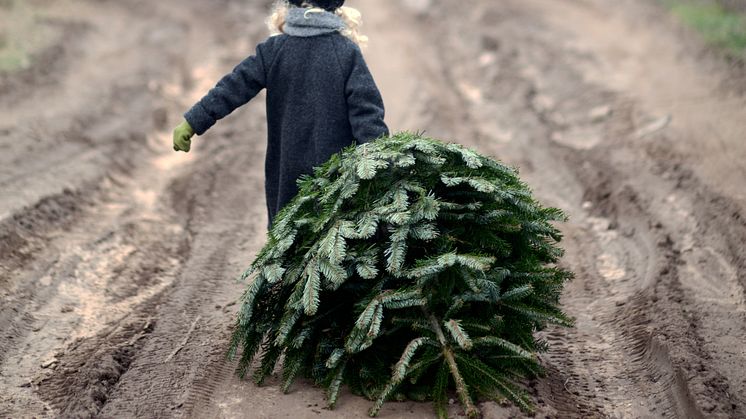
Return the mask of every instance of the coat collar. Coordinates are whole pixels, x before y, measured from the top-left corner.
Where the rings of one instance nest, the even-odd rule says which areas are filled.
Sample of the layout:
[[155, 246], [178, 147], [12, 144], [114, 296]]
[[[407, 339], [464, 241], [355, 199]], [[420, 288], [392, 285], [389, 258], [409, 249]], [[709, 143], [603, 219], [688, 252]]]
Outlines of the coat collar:
[[344, 22], [340, 17], [333, 13], [327, 11], [317, 12], [310, 12], [307, 8], [290, 7], [283, 30], [284, 33], [291, 36], [308, 37], [337, 32], [345, 28]]

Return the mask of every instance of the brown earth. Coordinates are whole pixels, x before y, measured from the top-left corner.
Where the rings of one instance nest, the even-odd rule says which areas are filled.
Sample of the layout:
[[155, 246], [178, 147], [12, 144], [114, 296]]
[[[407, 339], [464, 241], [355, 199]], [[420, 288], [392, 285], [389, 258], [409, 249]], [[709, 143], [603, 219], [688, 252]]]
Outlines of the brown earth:
[[[728, 66], [651, 2], [598, 0], [349, 0], [363, 11], [371, 44], [365, 53], [386, 100], [389, 123], [394, 130], [425, 130], [434, 137], [457, 141], [517, 166], [543, 203], [567, 209], [565, 265], [578, 274], [563, 294], [566, 310], [577, 319], [577, 327], [541, 332], [551, 346], [543, 359], [549, 375], [529, 384], [541, 417], [660, 417], [746, 418], [746, 165], [746, 106], [743, 70]], [[335, 411], [324, 410], [323, 391], [301, 383], [287, 396], [271, 385], [260, 388], [237, 379], [224, 355], [242, 285], [234, 280], [265, 241], [266, 212], [263, 199], [264, 101], [259, 97], [195, 141], [193, 154], [173, 153], [168, 132], [183, 112], [266, 35], [262, 23], [270, 1], [228, 0], [29, 0], [57, 30], [56, 43], [36, 55], [33, 67], [0, 77], [0, 394], [0, 417], [153, 417], [364, 418], [369, 402], [345, 393]], [[380, 415], [384, 418], [433, 416], [429, 404], [388, 403]], [[481, 407], [488, 418], [521, 416], [517, 409], [486, 402]]]

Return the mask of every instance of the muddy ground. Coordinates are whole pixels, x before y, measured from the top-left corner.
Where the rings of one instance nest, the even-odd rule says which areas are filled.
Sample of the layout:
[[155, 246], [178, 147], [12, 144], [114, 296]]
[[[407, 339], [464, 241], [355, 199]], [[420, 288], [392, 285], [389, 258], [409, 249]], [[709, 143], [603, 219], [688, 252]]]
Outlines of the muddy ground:
[[[541, 417], [636, 417], [746, 418], [746, 164], [746, 108], [744, 72], [710, 51], [651, 1], [573, 0], [349, 0], [364, 13], [371, 44], [364, 53], [385, 97], [389, 125], [396, 130], [425, 130], [434, 137], [461, 142], [518, 167], [544, 203], [568, 210], [564, 264], [578, 274], [563, 293], [566, 310], [578, 320], [576, 328], [542, 331], [551, 348], [543, 357], [548, 377], [529, 384]], [[167, 417], [364, 418], [369, 402], [345, 393], [335, 411], [325, 411], [322, 391], [301, 383], [287, 397], [272, 385], [261, 388], [238, 380], [224, 354], [242, 285], [234, 280], [266, 240], [263, 171], [266, 130], [261, 96], [195, 141], [190, 155], [171, 151], [170, 131], [182, 113], [266, 35], [263, 23], [269, 0], [28, 0], [40, 13], [42, 24], [54, 28], [55, 40], [34, 56], [34, 65], [0, 78], [0, 417]], [[432, 417], [429, 404], [388, 403], [381, 418]], [[481, 406], [487, 418], [521, 417], [516, 409], [486, 401]]]

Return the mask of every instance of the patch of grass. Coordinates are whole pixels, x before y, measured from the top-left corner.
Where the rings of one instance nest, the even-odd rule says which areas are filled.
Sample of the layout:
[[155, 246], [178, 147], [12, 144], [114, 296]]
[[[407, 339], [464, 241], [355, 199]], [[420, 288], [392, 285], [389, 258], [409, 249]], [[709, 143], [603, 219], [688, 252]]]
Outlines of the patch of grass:
[[701, 33], [704, 39], [709, 43], [724, 50], [731, 55], [740, 59], [746, 59], [746, 16], [735, 12], [729, 11], [719, 4], [707, 2], [675, 1], [667, 1], [669, 6], [674, 14], [680, 18], [683, 22]]
[[37, 52], [47, 46], [52, 38], [52, 29], [45, 24], [37, 11], [24, 0], [0, 0], [0, 72], [8, 73], [27, 68], [32, 64], [32, 56]]

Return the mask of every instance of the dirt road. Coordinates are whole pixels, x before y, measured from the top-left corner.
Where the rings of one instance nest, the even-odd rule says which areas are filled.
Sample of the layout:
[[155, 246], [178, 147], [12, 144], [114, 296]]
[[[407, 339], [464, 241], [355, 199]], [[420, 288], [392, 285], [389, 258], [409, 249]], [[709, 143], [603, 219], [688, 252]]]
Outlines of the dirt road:
[[[543, 357], [549, 376], [530, 384], [541, 417], [746, 417], [746, 165], [746, 82], [650, 2], [598, 0], [472, 0], [349, 0], [363, 11], [371, 43], [365, 54], [383, 92], [392, 129], [424, 130], [434, 137], [457, 141], [517, 166], [543, 202], [568, 210], [565, 264], [578, 274], [564, 294], [564, 305], [578, 327], [542, 332], [551, 349]], [[169, 132], [184, 111], [262, 39], [269, 0], [154, 1], [33, 0], [58, 38], [29, 68], [0, 79], [0, 417], [158, 417], [363, 418], [370, 403], [346, 393], [335, 411], [323, 410], [323, 392], [301, 384], [287, 397], [270, 384], [262, 388], [238, 380], [224, 354], [242, 285], [233, 281], [265, 241], [266, 212], [263, 199], [263, 166], [266, 130], [261, 96], [194, 141], [194, 152], [187, 155], [172, 152]], [[432, 417], [431, 406], [417, 403], [390, 403], [380, 417]], [[518, 410], [488, 402], [481, 404], [487, 418], [521, 416]]]

